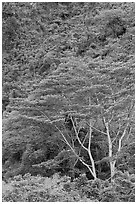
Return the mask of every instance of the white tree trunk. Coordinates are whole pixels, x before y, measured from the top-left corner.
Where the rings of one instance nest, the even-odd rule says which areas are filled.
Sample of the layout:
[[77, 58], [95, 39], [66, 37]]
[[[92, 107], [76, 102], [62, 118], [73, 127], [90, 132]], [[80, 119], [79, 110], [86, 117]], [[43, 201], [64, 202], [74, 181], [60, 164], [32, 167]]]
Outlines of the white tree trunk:
[[111, 182], [113, 178], [113, 177], [115, 174], [115, 166], [116, 160], [113, 161], [112, 157], [113, 157], [112, 143], [109, 131], [109, 123], [105, 121], [105, 117], [104, 120], [104, 121], [107, 132], [108, 141], [109, 151], [110, 164], [111, 178]]

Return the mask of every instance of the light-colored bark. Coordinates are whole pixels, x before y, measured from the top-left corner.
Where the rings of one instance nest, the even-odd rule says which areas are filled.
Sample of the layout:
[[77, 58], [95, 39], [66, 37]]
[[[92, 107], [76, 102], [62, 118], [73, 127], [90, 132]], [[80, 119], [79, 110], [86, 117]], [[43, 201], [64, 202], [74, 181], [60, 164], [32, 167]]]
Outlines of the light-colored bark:
[[[68, 141], [63, 133], [58, 127], [55, 123], [54, 126], [59, 132], [63, 138], [65, 143], [67, 144], [78, 160], [81, 161], [82, 164], [87, 167], [91, 174], [94, 178], [94, 179], [98, 178], [96, 176], [95, 166], [94, 161], [91, 154], [91, 150], [90, 152], [88, 147], [87, 149], [82, 142], [81, 142], [79, 137], [78, 134], [76, 127], [73, 120], [72, 118], [73, 127], [76, 135], [76, 137], [78, 140], [78, 141], [82, 148], [84, 148], [89, 154], [92, 161], [91, 160], [92, 167], [85, 162], [79, 155], [75, 150], [75, 149]], [[54, 122], [50, 120], [49, 117], [44, 114], [47, 118], [49, 122], [53, 123]], [[91, 142], [91, 138], [89, 141]]]
[[[103, 118], [104, 120], [104, 122], [106, 129], [108, 141], [109, 153], [109, 158], [112, 158], [113, 156], [113, 147], [110, 135], [109, 128], [109, 124], [110, 123], [106, 122], [105, 118]], [[110, 166], [111, 176], [111, 180], [112, 180], [115, 173], [115, 166], [116, 160], [113, 161], [113, 158], [112, 161], [110, 159]]]
[[[78, 135], [78, 133], [74, 123], [73, 118], [72, 120], [73, 126], [75, 133], [77, 139], [81, 147], [87, 151], [91, 162], [92, 168], [91, 170], [91, 167], [89, 165], [87, 166], [89, 170], [90, 167], [90, 173], [91, 171], [92, 175], [94, 178], [95, 180], [97, 178], [96, 173], [95, 167], [95, 163], [91, 153], [91, 143], [92, 133], [92, 129], [90, 126], [89, 137], [88, 147], [87, 149], [81, 141]], [[91, 124], [91, 119], [90, 122]]]

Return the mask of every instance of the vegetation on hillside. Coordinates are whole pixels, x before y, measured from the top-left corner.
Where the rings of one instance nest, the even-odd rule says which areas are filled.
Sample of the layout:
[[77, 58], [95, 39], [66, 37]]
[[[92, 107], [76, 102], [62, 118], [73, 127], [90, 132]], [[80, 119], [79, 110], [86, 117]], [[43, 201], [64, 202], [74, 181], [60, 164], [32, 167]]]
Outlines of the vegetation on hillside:
[[34, 2], [2, 2], [2, 26], [3, 38], [2, 42], [3, 52], [2, 57], [3, 91], [2, 100], [3, 122], [3, 149], [2, 153], [3, 167], [3, 201], [13, 201], [17, 202], [26, 201], [44, 202], [49, 201], [65, 201], [128, 202], [134, 202], [135, 146], [135, 110], [134, 87], [135, 81], [134, 76], [135, 64], [134, 60], [135, 48], [135, 4], [128, 2]]

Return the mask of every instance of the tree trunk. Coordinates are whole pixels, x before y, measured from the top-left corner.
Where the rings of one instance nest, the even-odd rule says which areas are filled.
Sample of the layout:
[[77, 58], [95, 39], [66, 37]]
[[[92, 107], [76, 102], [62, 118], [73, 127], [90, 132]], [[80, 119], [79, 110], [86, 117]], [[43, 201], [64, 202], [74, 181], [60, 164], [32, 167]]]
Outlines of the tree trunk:
[[112, 181], [115, 174], [115, 165], [116, 161], [111, 161], [110, 164], [111, 176], [111, 181]]
[[94, 178], [95, 180], [97, 178], [96, 174], [95, 163], [91, 153], [91, 145], [92, 131], [92, 121], [90, 118], [90, 127], [89, 138], [89, 142], [88, 151], [91, 162], [92, 166], [92, 170]]
[[[108, 140], [109, 152], [109, 158], [111, 159], [113, 156], [112, 147], [112, 143], [109, 131], [109, 124], [105, 121], [105, 117], [104, 119], [104, 122], [106, 127]], [[110, 165], [111, 177], [111, 182], [115, 173], [115, 165], [116, 161], [110, 161]]]

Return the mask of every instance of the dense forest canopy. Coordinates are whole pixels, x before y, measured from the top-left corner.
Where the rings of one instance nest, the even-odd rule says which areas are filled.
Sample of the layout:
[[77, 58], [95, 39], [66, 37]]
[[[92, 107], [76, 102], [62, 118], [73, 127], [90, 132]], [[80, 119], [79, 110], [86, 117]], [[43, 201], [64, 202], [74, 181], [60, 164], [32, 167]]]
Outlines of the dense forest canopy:
[[[2, 2], [2, 95], [3, 133], [2, 148], [3, 178], [4, 186], [10, 186], [11, 191], [3, 195], [3, 201], [82, 201], [100, 201], [129, 202], [134, 201], [135, 145], [135, 99], [134, 95], [135, 75], [135, 3], [131, 2]], [[50, 182], [54, 185], [43, 187], [42, 194], [38, 193], [38, 188], [46, 182]], [[24, 183], [32, 191], [25, 196], [26, 192], [21, 188], [17, 188]], [[52, 193], [52, 187], [55, 191], [55, 198]], [[36, 189], [32, 190], [34, 184]]]

